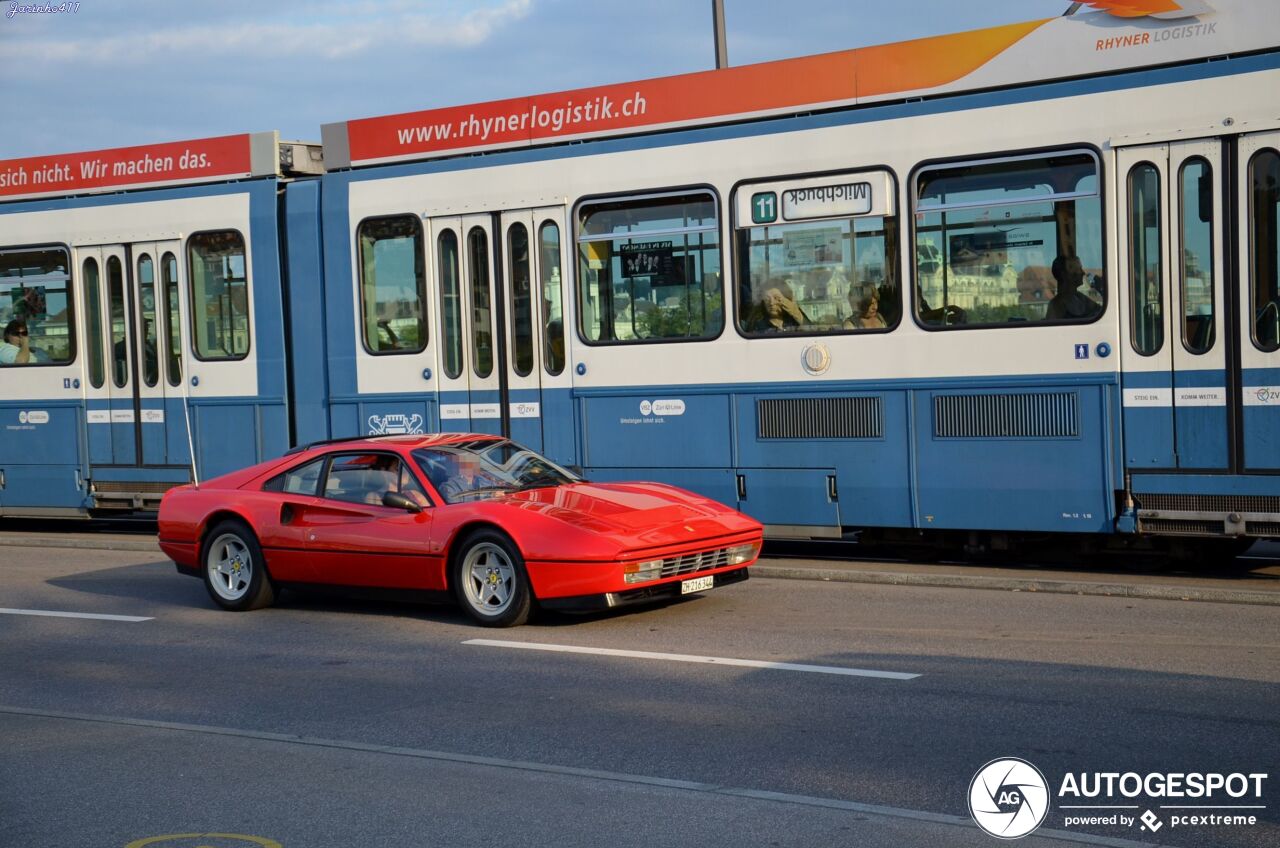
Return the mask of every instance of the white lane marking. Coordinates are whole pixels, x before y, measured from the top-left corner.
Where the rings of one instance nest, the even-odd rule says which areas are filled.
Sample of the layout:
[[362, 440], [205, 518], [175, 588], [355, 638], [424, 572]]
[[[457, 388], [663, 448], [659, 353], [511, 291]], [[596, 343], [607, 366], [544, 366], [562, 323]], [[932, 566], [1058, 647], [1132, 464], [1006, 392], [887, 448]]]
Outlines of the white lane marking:
[[130, 622], [140, 622], [153, 620], [153, 617], [126, 616], [120, 615], [81, 613], [56, 611], [17, 609], [0, 608], [0, 614], [19, 615], [99, 620]]
[[916, 679], [920, 674], [766, 661], [679, 654], [560, 645], [484, 639], [464, 640], [463, 645], [471, 645], [619, 657], [662, 660], [674, 662], [697, 663], [791, 671], [902, 680]]

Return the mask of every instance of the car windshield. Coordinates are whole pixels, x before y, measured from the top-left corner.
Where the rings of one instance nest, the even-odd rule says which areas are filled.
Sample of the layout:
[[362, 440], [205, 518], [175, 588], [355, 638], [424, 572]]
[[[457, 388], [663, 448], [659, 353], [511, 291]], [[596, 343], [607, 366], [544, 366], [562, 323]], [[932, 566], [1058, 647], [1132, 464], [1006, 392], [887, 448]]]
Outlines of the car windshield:
[[444, 500], [449, 504], [527, 489], [558, 486], [581, 479], [533, 451], [507, 440], [477, 440], [453, 443], [414, 450], [412, 456]]

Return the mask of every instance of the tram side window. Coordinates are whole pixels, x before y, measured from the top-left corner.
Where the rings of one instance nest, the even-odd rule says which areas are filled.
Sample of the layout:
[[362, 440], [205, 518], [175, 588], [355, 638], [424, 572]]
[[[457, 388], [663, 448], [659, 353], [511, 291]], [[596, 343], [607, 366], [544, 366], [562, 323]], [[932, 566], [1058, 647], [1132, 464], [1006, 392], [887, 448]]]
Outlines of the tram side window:
[[523, 378], [532, 372], [534, 362], [533, 305], [528, 232], [523, 224], [517, 223], [508, 228], [508, 246], [511, 307], [511, 326], [513, 353], [512, 359], [515, 373]]
[[462, 305], [460, 283], [459, 249], [457, 235], [451, 230], [444, 230], [438, 238], [439, 283], [441, 294], [442, 329], [444, 364], [444, 369], [449, 379], [456, 379], [461, 375], [463, 367]]
[[1030, 322], [1083, 323], [1098, 319], [1106, 305], [1106, 287], [1102, 276], [1103, 252], [1099, 166], [1094, 154], [1082, 150], [948, 165], [925, 168], [916, 179], [915, 307], [919, 321], [926, 326], [978, 325], [1005, 326]]
[[1280, 350], [1280, 155], [1274, 150], [1263, 150], [1256, 154], [1250, 162], [1250, 214], [1252, 231], [1251, 246], [1251, 286], [1252, 314], [1254, 318], [1253, 341], [1258, 348], [1267, 351]]
[[746, 336], [766, 336], [784, 332], [815, 333], [861, 332], [895, 327], [901, 315], [901, 294], [896, 280], [897, 222], [894, 216], [872, 216], [754, 227], [738, 231], [739, 282], [738, 326]]
[[126, 297], [123, 266], [118, 256], [108, 256], [106, 262], [108, 310], [108, 319], [110, 327], [112, 381], [117, 388], [124, 388], [130, 381], [129, 365]]
[[492, 309], [490, 303], [488, 234], [482, 227], [473, 227], [468, 234], [467, 241], [468, 268], [471, 284], [471, 319], [473, 350], [473, 371], [477, 377], [486, 378], [492, 373], [494, 357]]
[[142, 315], [142, 345], [143, 349], [142, 366], [143, 381], [147, 387], [155, 387], [159, 379], [157, 311], [154, 262], [149, 255], [144, 254], [139, 258], [137, 266], [139, 299]]
[[372, 354], [395, 354], [418, 353], [425, 349], [427, 342], [425, 307], [426, 297], [425, 264], [422, 228], [417, 216], [402, 216], [366, 220], [360, 224], [358, 232], [364, 341], [366, 349]]
[[182, 349], [178, 283], [178, 265], [176, 257], [171, 253], [165, 253], [161, 261], [162, 277], [165, 301], [161, 308], [165, 324], [165, 335], [167, 342], [167, 378], [169, 385], [177, 387], [181, 382], [181, 353]]
[[1162, 215], [1160, 193], [1160, 175], [1151, 163], [1140, 163], [1131, 170], [1129, 176], [1129, 217], [1128, 250], [1130, 283], [1132, 290], [1132, 339], [1135, 350], [1146, 357], [1161, 350], [1164, 341], [1162, 233]]
[[1207, 160], [1197, 157], [1185, 161], [1180, 170], [1180, 249], [1183, 345], [1193, 354], [1204, 354], [1213, 347], [1215, 340], [1215, 319], [1213, 229], [1213, 184], [1212, 169]]
[[708, 191], [591, 202], [580, 207], [578, 219], [579, 276], [578, 299], [579, 331], [586, 342], [629, 343], [647, 340], [694, 340], [715, 338], [724, 326], [718, 217], [715, 199]]
[[233, 360], [246, 358], [250, 345], [249, 295], [244, 237], [234, 230], [193, 234], [188, 243], [188, 252], [192, 313], [192, 325], [195, 355], [202, 360]]
[[539, 266], [543, 306], [544, 366], [549, 375], [559, 375], [565, 366], [565, 343], [564, 339], [560, 231], [556, 223], [548, 220], [543, 222], [539, 231], [539, 241], [540, 259]]
[[63, 248], [38, 248], [19, 250], [0, 250], [0, 324], [3, 328], [3, 338], [0, 342], [0, 367], [22, 365], [67, 364], [74, 359], [75, 346], [70, 291], [69, 256]]
[[89, 376], [92, 387], [101, 388], [105, 382], [105, 363], [103, 353], [102, 308], [99, 266], [95, 258], [86, 258], [83, 264], [82, 282], [84, 286], [86, 306], [86, 343], [89, 360]]

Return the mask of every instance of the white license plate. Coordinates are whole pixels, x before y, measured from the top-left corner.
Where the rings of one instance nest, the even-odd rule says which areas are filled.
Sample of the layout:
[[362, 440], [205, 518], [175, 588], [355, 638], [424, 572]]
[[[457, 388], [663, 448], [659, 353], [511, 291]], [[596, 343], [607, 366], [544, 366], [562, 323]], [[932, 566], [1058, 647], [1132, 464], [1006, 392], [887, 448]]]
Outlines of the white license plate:
[[707, 576], [681, 581], [681, 594], [687, 594], [707, 590], [714, 587], [714, 576]]

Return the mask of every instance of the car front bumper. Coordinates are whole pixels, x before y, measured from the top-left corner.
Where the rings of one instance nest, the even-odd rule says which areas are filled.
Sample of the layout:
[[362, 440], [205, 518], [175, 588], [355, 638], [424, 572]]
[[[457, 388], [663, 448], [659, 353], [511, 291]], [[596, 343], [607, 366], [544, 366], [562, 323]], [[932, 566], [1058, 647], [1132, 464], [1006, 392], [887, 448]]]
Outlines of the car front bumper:
[[[539, 598], [539, 605], [545, 609], [562, 612], [579, 613], [596, 612], [634, 604], [654, 602], [682, 597], [681, 584], [685, 581], [677, 579], [617, 591], [565, 597]], [[714, 580], [713, 589], [746, 581], [749, 577], [747, 566], [742, 566], [733, 569], [695, 576], [712, 576]]]

